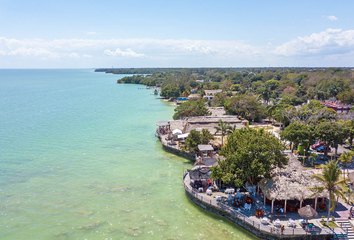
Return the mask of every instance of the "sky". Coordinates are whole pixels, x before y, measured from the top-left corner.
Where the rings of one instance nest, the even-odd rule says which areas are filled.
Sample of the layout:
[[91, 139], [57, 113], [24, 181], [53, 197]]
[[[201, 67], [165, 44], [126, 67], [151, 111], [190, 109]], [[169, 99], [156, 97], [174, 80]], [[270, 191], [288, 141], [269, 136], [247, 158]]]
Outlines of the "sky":
[[46, 0], [0, 0], [0, 68], [87, 68], [190, 67], [354, 67], [354, 1], [350, 0], [325, 1], [309, 0], [260, 0], [234, 1], [222, 0], [218, 1], [202, 0], [151, 0], [147, 1], [137, 0], [116, 1]]

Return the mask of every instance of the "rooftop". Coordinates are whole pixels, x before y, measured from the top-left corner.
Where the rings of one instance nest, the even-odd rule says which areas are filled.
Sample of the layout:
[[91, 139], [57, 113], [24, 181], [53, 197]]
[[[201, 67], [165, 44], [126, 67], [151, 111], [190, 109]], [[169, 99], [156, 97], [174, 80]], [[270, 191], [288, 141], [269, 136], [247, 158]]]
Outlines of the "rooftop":
[[341, 101], [331, 101], [327, 100], [325, 101], [321, 101], [321, 104], [326, 106], [328, 107], [343, 108], [350, 108], [353, 106], [345, 104], [340, 102]]
[[220, 89], [216, 89], [218, 90], [204, 90], [205, 95], [214, 95], [214, 94], [222, 92], [222, 90]]
[[198, 150], [201, 151], [212, 151], [215, 149], [210, 145], [198, 145]]
[[156, 125], [160, 127], [161, 126], [168, 126], [169, 124], [169, 122], [167, 121], [159, 121], [155, 123], [157, 124]]
[[312, 199], [318, 197], [327, 197], [328, 194], [326, 190], [323, 193], [310, 197], [314, 192], [306, 188], [311, 187], [315, 187], [322, 186], [322, 183], [310, 177], [315, 173], [305, 169], [292, 153], [287, 153], [289, 160], [288, 165], [284, 168], [278, 168], [274, 169], [272, 179], [265, 179], [260, 182], [259, 185], [266, 197], [271, 200], [297, 200], [301, 201], [307, 199]]

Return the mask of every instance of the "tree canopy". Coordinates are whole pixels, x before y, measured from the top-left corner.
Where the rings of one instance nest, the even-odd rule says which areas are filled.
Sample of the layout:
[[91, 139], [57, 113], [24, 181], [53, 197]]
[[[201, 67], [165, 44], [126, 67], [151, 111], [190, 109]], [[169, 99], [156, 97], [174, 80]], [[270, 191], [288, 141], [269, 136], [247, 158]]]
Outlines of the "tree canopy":
[[212, 172], [211, 176], [214, 179], [220, 179], [229, 184], [233, 184], [236, 186], [241, 186], [247, 182], [253, 185], [259, 181], [262, 175], [266, 178], [270, 178], [271, 171], [276, 167], [282, 167], [287, 164], [288, 160], [286, 156], [282, 152], [285, 148], [285, 146], [279, 139], [262, 129], [258, 130], [249, 128], [243, 128], [235, 131], [228, 137], [228, 142], [219, 153], [223, 156], [225, 156], [225, 160], [218, 160], [218, 165], [211, 168]]
[[191, 130], [185, 142], [185, 144], [184, 149], [190, 152], [196, 152], [198, 149], [198, 145], [203, 144], [208, 144], [210, 140], [214, 139], [213, 135], [207, 129], [203, 129], [202, 132], [200, 132], [196, 130]]
[[178, 119], [184, 117], [200, 116], [204, 116], [211, 115], [210, 111], [206, 108], [205, 101], [204, 99], [200, 99], [198, 100], [193, 100], [183, 103], [175, 108], [174, 110], [175, 112], [173, 116], [173, 119]]
[[250, 121], [255, 120], [257, 120], [265, 116], [265, 108], [259, 101], [258, 96], [250, 93], [246, 93], [248, 94], [238, 95], [233, 97], [229, 99], [225, 102], [225, 108], [228, 113], [231, 114], [237, 115]]
[[308, 149], [311, 143], [312, 145], [313, 139], [313, 135], [309, 126], [299, 123], [292, 123], [284, 129], [281, 133], [281, 138], [284, 139], [288, 140], [293, 143], [294, 143], [295, 147], [299, 144], [303, 145], [308, 151]]
[[336, 122], [322, 122], [318, 124], [313, 126], [312, 127], [314, 133], [314, 137], [322, 142], [324, 142], [325, 146], [324, 156], [326, 157], [327, 155], [329, 145], [330, 146], [337, 148], [339, 143], [340, 144], [344, 142], [343, 141], [347, 138], [348, 134], [348, 133], [344, 125]]

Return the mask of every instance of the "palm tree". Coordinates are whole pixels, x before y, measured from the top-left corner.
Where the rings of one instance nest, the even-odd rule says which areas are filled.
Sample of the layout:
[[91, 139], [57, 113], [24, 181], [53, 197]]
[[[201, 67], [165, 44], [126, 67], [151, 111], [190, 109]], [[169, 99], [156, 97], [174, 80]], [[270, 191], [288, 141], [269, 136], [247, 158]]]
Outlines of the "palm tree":
[[276, 111], [280, 104], [280, 99], [271, 99], [272, 104], [267, 105], [266, 110], [267, 108], [267, 114], [269, 118], [273, 118], [274, 120], [273, 116], [273, 113]]
[[[352, 158], [354, 154], [354, 152], [350, 151], [351, 152], [343, 152], [339, 158], [337, 159], [341, 161], [341, 162], [344, 167], [345, 168], [347, 169], [349, 175], [349, 171], [347, 167], [348, 167], [348, 163], [351, 163], [352, 162]], [[345, 169], [344, 170], [344, 179], [345, 177]]]
[[230, 125], [230, 123], [226, 122], [224, 122], [220, 119], [218, 123], [218, 125], [219, 126], [215, 127], [216, 131], [215, 134], [218, 134], [216, 133], [221, 132], [222, 140], [222, 146], [224, 145], [223, 142], [224, 135], [225, 137], [231, 128]]
[[329, 195], [328, 209], [327, 224], [328, 225], [331, 210], [334, 211], [335, 207], [335, 197], [340, 197], [346, 202], [348, 202], [342, 190], [340, 190], [339, 185], [343, 189], [347, 188], [346, 181], [348, 180], [344, 179], [340, 180], [341, 170], [340, 166], [338, 165], [338, 161], [334, 160], [330, 160], [327, 164], [322, 166], [322, 174], [314, 174], [311, 178], [319, 181], [323, 183], [323, 186], [313, 187], [307, 188], [316, 192], [309, 197], [315, 196], [316, 194], [321, 193], [326, 190], [328, 191]]
[[319, 154], [317, 154], [313, 152], [309, 154], [308, 160], [311, 161], [312, 159], [312, 166], [314, 166], [316, 162], [318, 155]]
[[228, 130], [228, 134], [231, 134], [237, 130], [237, 125], [235, 125], [231, 127], [230, 125], [230, 128]]

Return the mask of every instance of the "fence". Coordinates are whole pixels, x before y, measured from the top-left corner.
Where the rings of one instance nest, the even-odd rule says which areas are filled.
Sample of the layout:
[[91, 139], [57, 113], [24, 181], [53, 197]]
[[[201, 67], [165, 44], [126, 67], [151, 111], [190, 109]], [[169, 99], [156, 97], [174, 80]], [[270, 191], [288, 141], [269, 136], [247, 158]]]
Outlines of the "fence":
[[332, 235], [331, 231], [320, 228], [316, 231], [307, 231], [301, 228], [284, 228], [282, 233], [280, 228], [275, 227], [263, 224], [256, 220], [256, 221], [252, 219], [228, 205], [210, 198], [204, 196], [187, 184], [185, 182], [185, 178], [188, 173], [186, 170], [183, 175], [183, 182], [185, 190], [195, 198], [206, 204], [228, 213], [243, 223], [248, 225], [255, 230], [263, 231], [269, 234], [278, 235]]

